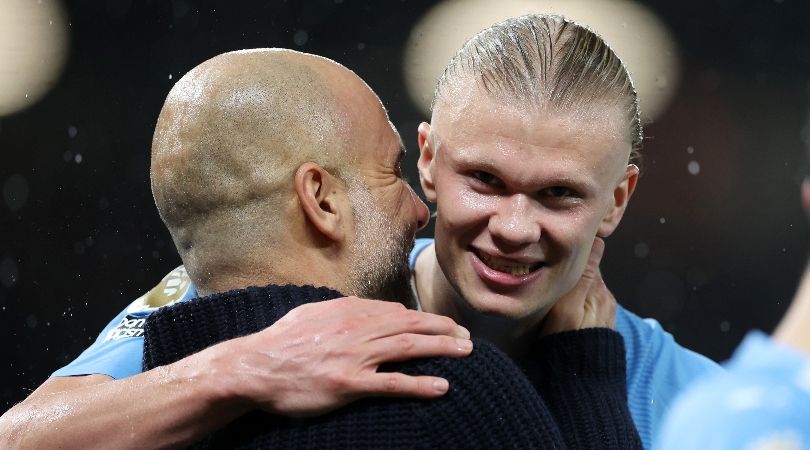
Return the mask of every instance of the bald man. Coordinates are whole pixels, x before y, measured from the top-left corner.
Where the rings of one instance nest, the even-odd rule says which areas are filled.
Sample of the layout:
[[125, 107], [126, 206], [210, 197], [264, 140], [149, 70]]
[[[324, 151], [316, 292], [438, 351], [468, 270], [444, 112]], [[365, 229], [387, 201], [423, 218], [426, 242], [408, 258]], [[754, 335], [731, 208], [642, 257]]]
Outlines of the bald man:
[[[171, 91], [158, 120], [153, 142], [152, 187], [155, 201], [198, 292], [205, 297], [171, 305], [145, 318], [142, 373], [120, 380], [104, 375], [52, 378], [0, 420], [4, 448], [79, 447], [121, 448], [183, 446], [209, 435], [205, 443], [228, 447], [332, 445], [339, 447], [520, 447], [637, 448], [641, 445], [626, 406], [622, 337], [610, 329], [589, 327], [610, 322], [615, 306], [609, 302], [595, 304], [593, 313], [576, 321], [583, 330], [552, 334], [540, 339], [533, 358], [532, 385], [516, 366], [490, 344], [478, 341], [473, 352], [468, 333], [449, 318], [404, 309], [414, 304], [409, 287], [408, 253], [416, 229], [426, 222], [427, 210], [400, 175], [400, 138], [375, 95], [357, 76], [330, 60], [289, 51], [259, 50], [227, 53], [203, 63], [181, 79]], [[302, 416], [321, 414], [363, 396], [375, 394], [429, 398], [447, 393], [449, 379], [452, 390], [438, 400], [367, 399], [317, 419], [287, 420], [268, 413]], [[413, 358], [469, 355], [460, 359], [435, 358], [389, 366], [387, 373], [376, 371], [381, 363]], [[341, 298], [345, 295], [384, 298], [388, 302]]]

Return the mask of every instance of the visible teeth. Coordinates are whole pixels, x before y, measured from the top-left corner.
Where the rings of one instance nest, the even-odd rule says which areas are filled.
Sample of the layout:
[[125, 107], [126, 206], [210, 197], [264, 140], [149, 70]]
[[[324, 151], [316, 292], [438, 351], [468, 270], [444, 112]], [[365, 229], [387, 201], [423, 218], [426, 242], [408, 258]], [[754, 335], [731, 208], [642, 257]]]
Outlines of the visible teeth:
[[477, 253], [482, 262], [491, 268], [496, 270], [514, 275], [525, 275], [533, 271], [534, 265], [511, 262], [497, 259], [488, 255], [481, 253]]

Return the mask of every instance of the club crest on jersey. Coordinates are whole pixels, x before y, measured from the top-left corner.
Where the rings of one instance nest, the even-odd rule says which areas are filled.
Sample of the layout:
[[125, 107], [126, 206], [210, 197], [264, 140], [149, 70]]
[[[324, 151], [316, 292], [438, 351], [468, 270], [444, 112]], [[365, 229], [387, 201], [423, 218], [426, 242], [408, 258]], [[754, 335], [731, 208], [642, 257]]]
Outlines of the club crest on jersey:
[[127, 309], [128, 314], [154, 309], [171, 304], [184, 298], [191, 286], [191, 281], [183, 265], [179, 266], [163, 278], [160, 283], [153, 288], [148, 292], [134, 301]]

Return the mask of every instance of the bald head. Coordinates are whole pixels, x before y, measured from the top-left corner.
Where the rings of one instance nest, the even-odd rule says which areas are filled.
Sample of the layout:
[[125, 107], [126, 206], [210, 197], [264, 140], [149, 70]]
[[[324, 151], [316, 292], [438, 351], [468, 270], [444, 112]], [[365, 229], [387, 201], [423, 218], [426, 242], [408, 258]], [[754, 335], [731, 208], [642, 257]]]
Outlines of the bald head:
[[367, 115], [381, 112], [379, 100], [360, 78], [344, 67], [328, 59], [287, 50], [258, 49], [221, 54], [197, 66], [178, 81], [169, 94], [158, 119], [152, 146], [151, 184], [156, 204], [194, 281], [204, 288], [212, 276], [237, 269], [250, 276], [250, 270], [265, 270], [256, 266], [256, 260], [263, 258], [283, 239], [281, 226], [294, 201], [292, 180], [297, 168], [304, 162], [314, 162], [339, 179], [352, 178], [356, 156], [354, 141], [363, 138], [354, 131], [367, 120]]

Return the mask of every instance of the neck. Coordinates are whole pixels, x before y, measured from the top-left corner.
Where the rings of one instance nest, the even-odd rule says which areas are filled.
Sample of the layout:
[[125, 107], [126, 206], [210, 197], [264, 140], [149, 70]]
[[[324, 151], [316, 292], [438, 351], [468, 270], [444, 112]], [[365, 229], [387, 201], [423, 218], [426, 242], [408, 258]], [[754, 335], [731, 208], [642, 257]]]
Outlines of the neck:
[[810, 321], [810, 266], [808, 266], [803, 277], [797, 293], [787, 313], [782, 320], [775, 331], [773, 337], [776, 341], [799, 350], [810, 356], [810, 327], [807, 326]]
[[[194, 270], [187, 264], [187, 269], [199, 295], [203, 296], [253, 286], [279, 285], [290, 284], [302, 286], [307, 285], [324, 286], [352, 294], [343, 275], [346, 271], [340, 259], [331, 254], [315, 249], [299, 246], [293, 250], [273, 252], [269, 250], [240, 255], [239, 258], [222, 258], [206, 264], [206, 270]], [[292, 257], [284, 255], [297, 255]]]
[[439, 265], [435, 253], [435, 249], [433, 244], [418, 255], [413, 274], [420, 304], [423, 311], [446, 316], [451, 318], [469, 330], [473, 336], [487, 339], [513, 358], [521, 357], [527, 353], [533, 334], [534, 327], [528, 327], [510, 318], [483, 314], [470, 307], [452, 286]]

